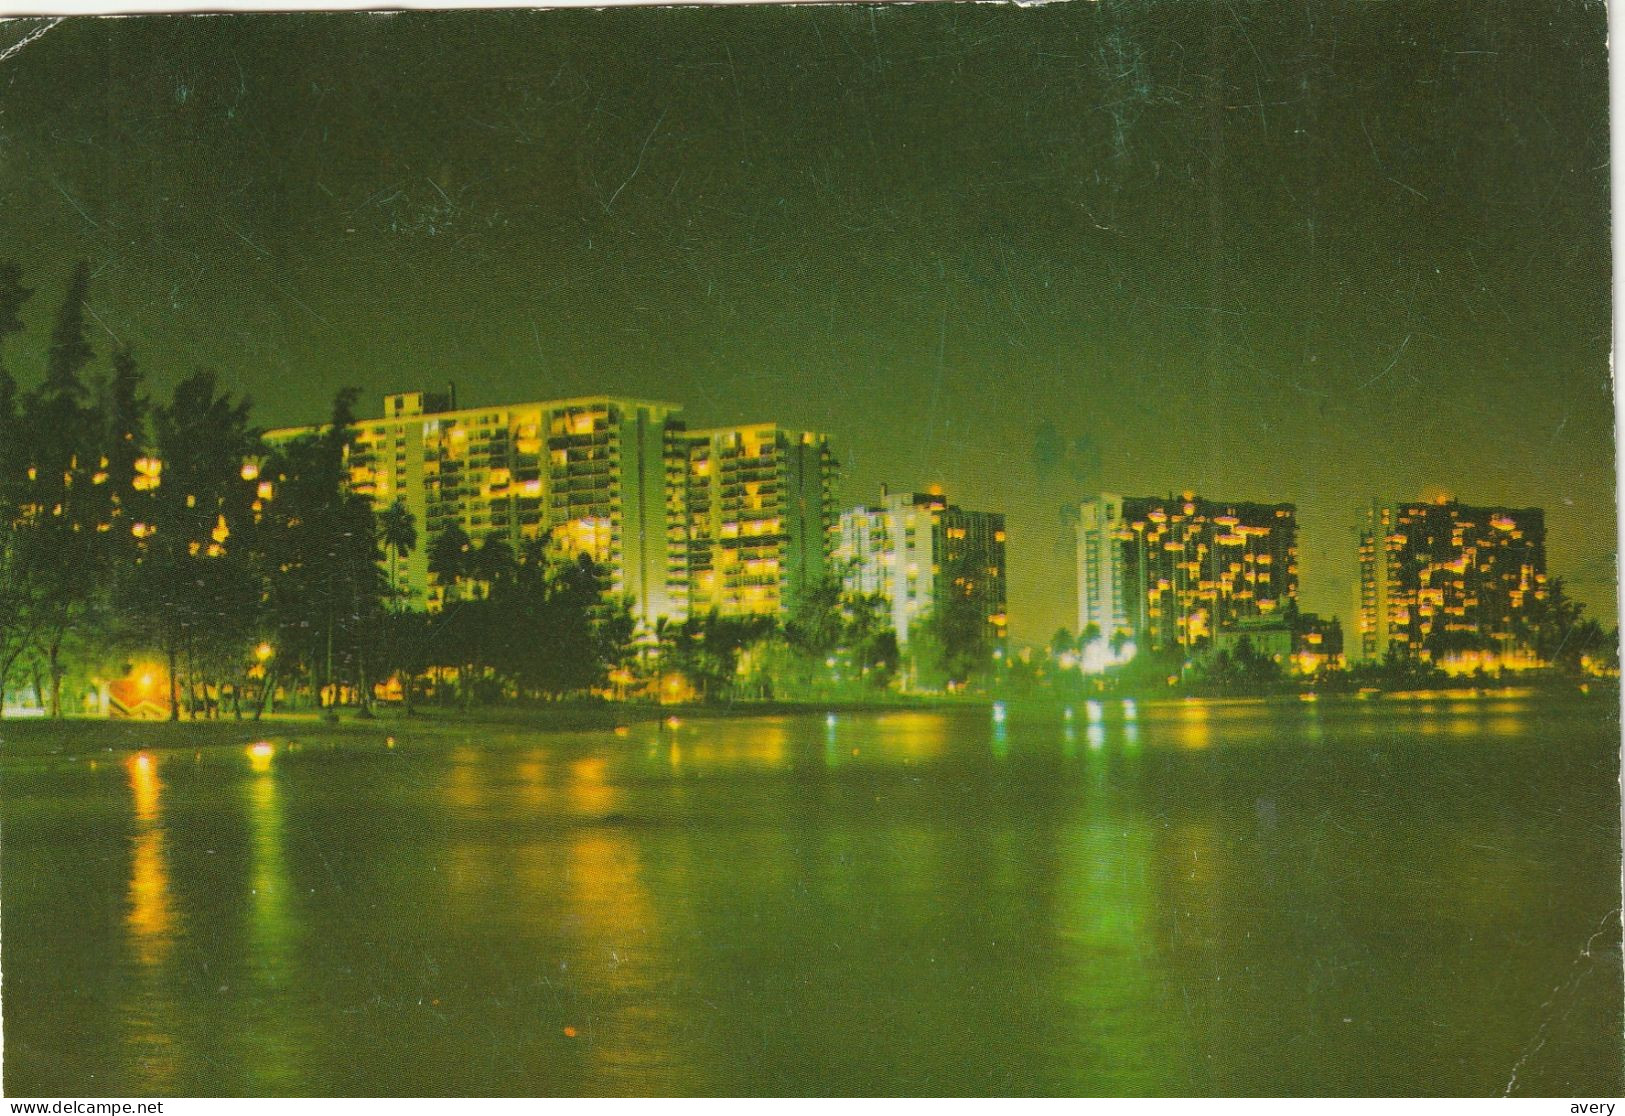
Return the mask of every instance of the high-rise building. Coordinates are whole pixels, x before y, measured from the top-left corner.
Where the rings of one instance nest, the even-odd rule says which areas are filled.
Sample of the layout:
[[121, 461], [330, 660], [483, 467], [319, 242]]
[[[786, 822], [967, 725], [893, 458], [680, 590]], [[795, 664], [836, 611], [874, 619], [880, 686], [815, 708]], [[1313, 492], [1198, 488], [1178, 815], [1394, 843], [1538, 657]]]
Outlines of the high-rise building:
[[939, 490], [928, 493], [883, 493], [877, 506], [852, 508], [840, 516], [835, 558], [847, 592], [882, 596], [889, 602], [892, 624], [900, 645], [906, 645], [912, 624], [954, 596], [973, 602], [975, 610], [988, 624], [991, 639], [1002, 643], [1007, 633], [1007, 608], [1004, 515], [965, 510], [950, 504]]
[[689, 609], [696, 615], [714, 610], [724, 616], [788, 613], [805, 592], [829, 575], [828, 561], [833, 544], [834, 483], [837, 465], [826, 435], [759, 424], [687, 432], [681, 437], [685, 448], [682, 491]]
[[[495, 533], [516, 548], [541, 539], [565, 555], [586, 554], [606, 570], [606, 592], [631, 599], [635, 619], [645, 628], [714, 609], [723, 615], [784, 614], [807, 588], [826, 577], [833, 540], [835, 461], [827, 436], [764, 424], [695, 431], [684, 429], [676, 404], [604, 396], [459, 409], [450, 393], [409, 392], [385, 396], [384, 417], [357, 421], [348, 464], [351, 489], [369, 496], [380, 511], [401, 499], [419, 527], [419, 546], [393, 569], [407, 600], [432, 610], [443, 605], [446, 589], [430, 571], [428, 556], [436, 539], [455, 525], [477, 544]], [[320, 430], [320, 426], [271, 430], [265, 440], [274, 445]]]
[[1080, 634], [1094, 623], [1102, 637], [1131, 636], [1138, 647], [1154, 649], [1189, 648], [1209, 643], [1216, 632], [1250, 617], [1271, 615], [1297, 599], [1298, 577], [1295, 509], [1293, 505], [1216, 501], [1188, 492], [1176, 497], [1123, 497], [1107, 494], [1081, 504], [1077, 530]]
[[1363, 512], [1357, 528], [1360, 572], [1356, 606], [1359, 623], [1349, 656], [1375, 661], [1393, 653], [1429, 661], [1455, 661], [1491, 667], [1533, 665], [1532, 652], [1523, 645], [1522, 623], [1547, 593], [1544, 514], [1540, 508], [1471, 507], [1443, 497], [1429, 502], [1373, 504]]
[[1078, 634], [1082, 636], [1092, 630], [1108, 642], [1115, 636], [1132, 636], [1136, 633], [1128, 615], [1123, 547], [1121, 537], [1123, 530], [1122, 495], [1104, 494], [1080, 505], [1077, 523]]
[[[605, 568], [608, 593], [631, 598], [634, 616], [648, 627], [661, 618], [686, 615], [685, 524], [672, 464], [683, 448], [676, 404], [602, 397], [458, 409], [450, 395], [412, 392], [386, 396], [383, 418], [358, 421], [348, 463], [351, 489], [369, 496], [380, 510], [401, 499], [419, 526], [419, 546], [397, 566], [398, 588], [419, 606], [435, 609], [443, 602], [445, 590], [427, 567], [434, 538], [456, 525], [475, 543], [495, 534], [517, 548], [529, 540], [546, 539], [566, 555], [586, 554]], [[274, 445], [320, 429], [307, 427], [270, 431], [265, 440]]]

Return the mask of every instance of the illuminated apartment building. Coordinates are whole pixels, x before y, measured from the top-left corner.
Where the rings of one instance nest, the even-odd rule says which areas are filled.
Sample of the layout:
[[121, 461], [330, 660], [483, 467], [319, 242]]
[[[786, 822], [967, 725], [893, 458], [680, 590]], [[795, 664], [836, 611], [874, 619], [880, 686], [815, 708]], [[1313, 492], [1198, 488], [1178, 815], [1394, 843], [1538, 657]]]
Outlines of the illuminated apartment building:
[[836, 464], [826, 435], [792, 431], [767, 423], [689, 432], [681, 437], [686, 447], [681, 503], [684, 508], [688, 606], [694, 616], [714, 610], [724, 616], [788, 613], [803, 592], [828, 576], [833, 534], [833, 492]]
[[[681, 618], [686, 612], [682, 508], [672, 495], [681, 436], [675, 404], [606, 397], [597, 397], [459, 409], [449, 394], [410, 392], [386, 396], [383, 418], [358, 421], [348, 463], [352, 490], [369, 495], [379, 511], [402, 499], [419, 529], [418, 547], [399, 564], [400, 587], [417, 606], [435, 609], [443, 603], [445, 589], [427, 569], [433, 539], [455, 526], [477, 544], [494, 533], [517, 549], [530, 540], [545, 539], [565, 555], [586, 554], [606, 568], [608, 593], [632, 599], [634, 616], [648, 627], [661, 617]], [[269, 431], [265, 440], [274, 445], [321, 429], [310, 427]]]
[[1363, 513], [1358, 529], [1360, 577], [1356, 600], [1358, 625], [1350, 656], [1377, 661], [1392, 652], [1425, 660], [1491, 667], [1535, 665], [1531, 652], [1520, 645], [1520, 626], [1535, 602], [1547, 597], [1544, 514], [1539, 508], [1468, 507], [1446, 497], [1431, 501], [1384, 505], [1375, 503]]
[[1215, 633], [1250, 617], [1270, 615], [1296, 600], [1298, 585], [1296, 522], [1294, 505], [1215, 501], [1188, 492], [1178, 497], [1123, 497], [1107, 494], [1081, 504], [1077, 529], [1080, 633], [1093, 623], [1108, 640], [1115, 632], [1131, 635], [1140, 649], [1189, 648], [1210, 643]]
[[1078, 632], [1080, 636], [1093, 629], [1108, 641], [1115, 635], [1134, 635], [1125, 602], [1125, 571], [1121, 539], [1123, 497], [1115, 494], [1104, 494], [1081, 505], [1077, 524]]
[[901, 646], [907, 643], [910, 629], [918, 618], [932, 612], [952, 593], [975, 602], [976, 611], [988, 621], [993, 639], [1002, 642], [1007, 631], [1004, 515], [964, 510], [950, 504], [939, 489], [925, 494], [883, 492], [878, 506], [854, 508], [840, 515], [835, 560], [847, 592], [885, 597], [889, 603], [892, 625]]

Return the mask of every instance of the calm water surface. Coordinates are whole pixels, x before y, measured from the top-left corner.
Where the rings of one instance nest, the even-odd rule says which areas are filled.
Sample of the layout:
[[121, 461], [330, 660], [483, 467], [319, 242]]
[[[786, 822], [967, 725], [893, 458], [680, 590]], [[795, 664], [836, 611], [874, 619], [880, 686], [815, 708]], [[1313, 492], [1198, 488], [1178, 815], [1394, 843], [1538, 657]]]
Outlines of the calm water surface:
[[985, 710], [718, 720], [580, 734], [491, 732], [331, 736], [313, 728], [246, 747], [3, 758], [4, 1085], [10, 1095], [297, 1094], [1502, 1094], [1618, 1095], [1622, 1090], [1618, 721], [1606, 702], [1444, 698], [1384, 702], [1105, 704], [997, 721]]

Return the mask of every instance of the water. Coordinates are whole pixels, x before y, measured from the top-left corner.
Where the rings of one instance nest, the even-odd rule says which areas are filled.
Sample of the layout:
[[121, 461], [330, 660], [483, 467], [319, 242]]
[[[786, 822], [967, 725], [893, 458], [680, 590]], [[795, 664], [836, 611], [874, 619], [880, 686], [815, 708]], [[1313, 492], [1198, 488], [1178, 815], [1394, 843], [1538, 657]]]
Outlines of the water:
[[298, 1094], [1502, 1094], [1618, 1095], [1622, 1091], [1618, 727], [1607, 702], [1445, 698], [1405, 702], [1101, 704], [1042, 714], [980, 710], [691, 721], [611, 732], [451, 736], [441, 730], [296, 734], [185, 751], [92, 750], [26, 757], [9, 741], [4, 766], [4, 1084], [9, 1095]]

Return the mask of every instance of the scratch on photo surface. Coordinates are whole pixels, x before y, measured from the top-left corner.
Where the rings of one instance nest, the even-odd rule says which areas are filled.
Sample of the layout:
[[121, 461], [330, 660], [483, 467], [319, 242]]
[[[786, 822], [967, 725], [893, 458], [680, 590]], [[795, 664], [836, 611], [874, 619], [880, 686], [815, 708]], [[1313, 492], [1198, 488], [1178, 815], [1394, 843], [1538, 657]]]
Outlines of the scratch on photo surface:
[[49, 31], [62, 22], [63, 17], [55, 17], [50, 19], [42, 25], [24, 35], [20, 40], [0, 53], [0, 62], [6, 61], [16, 55], [25, 47], [37, 40]]
[[1526, 1063], [1545, 1046], [1548, 1037], [1547, 1032], [1553, 1020], [1546, 1013], [1561, 996], [1576, 991], [1587, 970], [1581, 965], [1593, 957], [1592, 949], [1599, 938], [1617, 928], [1620, 908], [1607, 913], [1582, 947], [1572, 965], [1568, 976], [1556, 986], [1536, 1011], [1536, 1016], [1543, 1016], [1534, 1036], [1514, 1064], [1503, 1096], [1510, 1096], [1516, 1087], [1518, 1076]]

